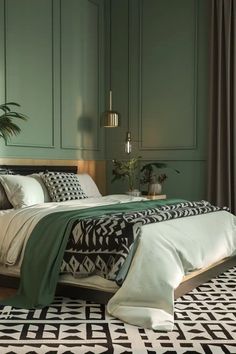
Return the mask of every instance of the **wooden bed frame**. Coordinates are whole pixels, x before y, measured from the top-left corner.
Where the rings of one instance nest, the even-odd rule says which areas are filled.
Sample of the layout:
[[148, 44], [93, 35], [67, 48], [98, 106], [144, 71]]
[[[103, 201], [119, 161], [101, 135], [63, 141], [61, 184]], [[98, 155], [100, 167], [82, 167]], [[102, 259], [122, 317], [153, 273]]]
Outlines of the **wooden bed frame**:
[[[236, 265], [236, 256], [235, 256], [224, 260], [223, 260], [212, 266], [205, 269], [201, 269], [200, 271], [193, 272], [185, 277], [179, 286], [175, 289], [174, 298], [176, 299], [188, 293], [195, 288], [206, 282]], [[104, 291], [91, 289], [87, 287], [83, 286], [71, 285], [63, 284], [59, 283], [56, 291], [56, 295], [77, 298], [90, 301], [97, 303], [106, 304], [109, 300], [114, 294], [113, 292]], [[6, 288], [10, 288], [17, 289], [19, 285], [20, 281], [20, 277], [8, 276], [0, 274], [0, 286]]]
[[[206, 282], [236, 265], [236, 256], [234, 256], [220, 261], [209, 267], [192, 273], [184, 277], [183, 280], [179, 286], [175, 291], [175, 299], [179, 298], [193, 289]], [[65, 296], [74, 297], [103, 304], [106, 304], [113, 295], [113, 292], [108, 292], [97, 290], [75, 285], [76, 286], [58, 283], [56, 294]], [[8, 173], [25, 175], [35, 173], [47, 171], [55, 171], [77, 173], [77, 166], [45, 166], [41, 165], [37, 166], [27, 165], [0, 165], [0, 174], [6, 174]], [[18, 288], [20, 280], [18, 277], [0, 274], [0, 287], [13, 288]]]

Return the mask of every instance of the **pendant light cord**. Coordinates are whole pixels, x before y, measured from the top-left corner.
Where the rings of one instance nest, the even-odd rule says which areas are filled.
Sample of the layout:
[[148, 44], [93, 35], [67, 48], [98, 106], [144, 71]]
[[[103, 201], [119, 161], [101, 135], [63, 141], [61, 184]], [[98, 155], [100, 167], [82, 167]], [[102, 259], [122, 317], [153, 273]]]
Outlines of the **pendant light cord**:
[[104, 112], [103, 117], [103, 127], [110, 128], [115, 128], [119, 126], [119, 113], [115, 111], [113, 111], [112, 106], [112, 0], [109, 0], [107, 13], [108, 21], [106, 26], [107, 30], [107, 33], [109, 30], [109, 39], [107, 35], [107, 39], [108, 45], [107, 49], [108, 59], [109, 77], [107, 80], [107, 87], [109, 83], [109, 109]]
[[130, 132], [130, 0], [128, 0], [128, 34], [128, 71], [127, 69], [128, 73], [128, 108], [127, 112], [128, 116], [127, 123], [128, 132]]
[[109, 91], [113, 90], [112, 89], [112, 63], [112, 47], [111, 49], [112, 43], [112, 0], [110, 0], [109, 4], [110, 8], [109, 10], [110, 14], [109, 19]]
[[109, 110], [112, 111], [112, 46], [111, 48], [112, 44], [112, 0], [110, 0], [109, 5], [110, 7], [109, 11], [110, 15], [109, 18]]
[[132, 150], [131, 134], [130, 129], [130, 0], [128, 0], [128, 14], [127, 18], [128, 34], [128, 56], [127, 54], [128, 60], [128, 68], [127, 72], [128, 80], [128, 89], [127, 96], [128, 100], [127, 119], [127, 128], [128, 130], [126, 134], [125, 148], [125, 152], [128, 154], [130, 154]]

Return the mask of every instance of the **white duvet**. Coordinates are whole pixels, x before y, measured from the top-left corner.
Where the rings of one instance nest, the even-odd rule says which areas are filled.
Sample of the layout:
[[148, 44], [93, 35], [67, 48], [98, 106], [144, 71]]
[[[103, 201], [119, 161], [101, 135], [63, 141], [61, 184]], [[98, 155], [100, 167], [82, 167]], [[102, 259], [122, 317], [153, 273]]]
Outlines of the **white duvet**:
[[[176, 219], [158, 223], [142, 226], [142, 235], [128, 274], [125, 281], [109, 302], [107, 308], [110, 314], [126, 322], [143, 327], [161, 330], [172, 330], [174, 323], [173, 309], [174, 290], [180, 283], [184, 275], [194, 270], [205, 267], [224, 258], [236, 254], [236, 217], [224, 210], [207, 214]], [[26, 243], [33, 228], [42, 217], [54, 211], [83, 208], [87, 208], [95, 206], [120, 202], [135, 201], [143, 199], [122, 195], [104, 197], [59, 203], [47, 203], [17, 210], [5, 211], [0, 212], [0, 264], [10, 266], [21, 264]]]

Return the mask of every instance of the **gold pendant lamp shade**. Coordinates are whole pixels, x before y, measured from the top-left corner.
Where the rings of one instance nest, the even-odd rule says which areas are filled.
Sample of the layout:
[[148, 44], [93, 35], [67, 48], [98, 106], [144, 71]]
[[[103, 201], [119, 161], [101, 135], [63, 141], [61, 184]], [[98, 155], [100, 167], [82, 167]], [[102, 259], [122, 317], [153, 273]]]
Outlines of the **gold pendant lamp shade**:
[[104, 112], [103, 122], [103, 126], [106, 128], [114, 128], [119, 126], [119, 116], [117, 112], [109, 110]]
[[103, 113], [103, 123], [102, 125], [107, 128], [114, 128], [119, 126], [119, 113], [116, 111], [112, 110], [112, 92], [110, 89], [109, 96], [109, 110], [108, 110]]

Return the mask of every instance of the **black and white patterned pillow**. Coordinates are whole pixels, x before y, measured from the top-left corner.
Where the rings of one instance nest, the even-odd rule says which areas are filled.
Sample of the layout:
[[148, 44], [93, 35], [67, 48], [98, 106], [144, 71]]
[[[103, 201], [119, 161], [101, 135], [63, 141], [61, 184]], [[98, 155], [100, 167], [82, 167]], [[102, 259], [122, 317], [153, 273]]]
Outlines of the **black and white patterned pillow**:
[[77, 175], [72, 173], [54, 172], [47, 172], [42, 175], [42, 178], [47, 188], [51, 198], [55, 202], [60, 202], [70, 200], [82, 199], [87, 198], [87, 196], [82, 189]]

